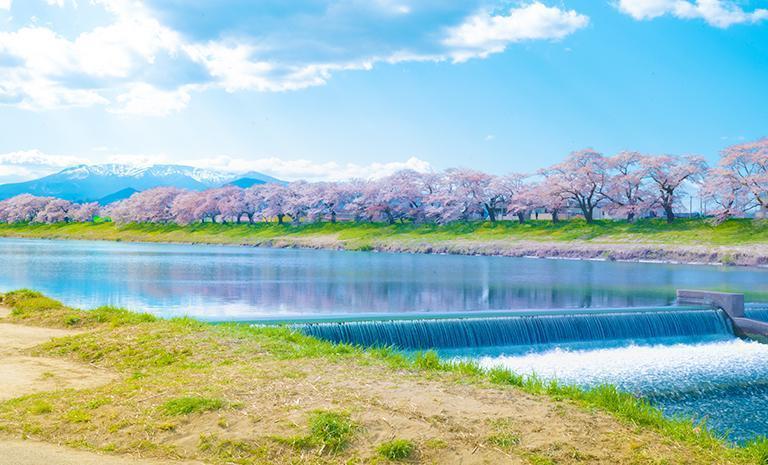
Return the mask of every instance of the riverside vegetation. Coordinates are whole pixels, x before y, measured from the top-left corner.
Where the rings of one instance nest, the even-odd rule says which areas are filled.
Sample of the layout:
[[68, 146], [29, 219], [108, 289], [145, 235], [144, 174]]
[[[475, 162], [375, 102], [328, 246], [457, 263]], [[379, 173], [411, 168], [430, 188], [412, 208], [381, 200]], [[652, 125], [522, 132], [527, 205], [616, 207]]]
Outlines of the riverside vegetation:
[[768, 220], [731, 219], [719, 224], [702, 219], [680, 219], [670, 224], [658, 219], [644, 219], [633, 222], [597, 221], [590, 224], [582, 220], [573, 220], [556, 223], [534, 220], [521, 224], [514, 222], [461, 222], [444, 225], [427, 224], [337, 223], [322, 223], [295, 225], [270, 223], [244, 224], [201, 223], [187, 225], [143, 223], [118, 224], [109, 222], [37, 224], [24, 223], [0, 224], [0, 237], [9, 237], [221, 244], [284, 247], [299, 247], [432, 253], [444, 253], [635, 260], [664, 260], [682, 262], [758, 265], [768, 264]]
[[108, 307], [85, 311], [69, 308], [34, 291], [23, 290], [2, 294], [2, 304], [12, 309], [6, 321], [12, 324], [77, 329], [74, 333], [30, 349], [30, 355], [52, 357], [85, 364], [114, 374], [110, 381], [98, 387], [35, 393], [0, 403], [0, 437], [27, 438], [117, 454], [130, 454], [163, 460], [192, 459], [214, 464], [309, 463], [497, 463], [552, 464], [591, 463], [616, 464], [768, 464], [768, 441], [759, 438], [743, 446], [730, 445], [701, 425], [686, 419], [670, 419], [644, 401], [609, 386], [588, 390], [522, 377], [501, 368], [485, 372], [472, 363], [447, 363], [431, 351], [408, 357], [390, 349], [368, 349], [327, 343], [278, 327], [254, 327], [234, 324], [210, 325], [187, 319], [161, 320], [149, 315]]

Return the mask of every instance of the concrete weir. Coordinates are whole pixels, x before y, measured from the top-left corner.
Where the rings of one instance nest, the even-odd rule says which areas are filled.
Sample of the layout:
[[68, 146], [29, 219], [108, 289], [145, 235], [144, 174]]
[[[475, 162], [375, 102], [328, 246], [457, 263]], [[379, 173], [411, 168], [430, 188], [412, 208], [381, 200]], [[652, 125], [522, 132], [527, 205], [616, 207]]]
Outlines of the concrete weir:
[[695, 290], [677, 290], [677, 302], [681, 305], [707, 305], [722, 309], [732, 321], [736, 335], [764, 341], [768, 340], [768, 323], [745, 317], [744, 294], [707, 291]]

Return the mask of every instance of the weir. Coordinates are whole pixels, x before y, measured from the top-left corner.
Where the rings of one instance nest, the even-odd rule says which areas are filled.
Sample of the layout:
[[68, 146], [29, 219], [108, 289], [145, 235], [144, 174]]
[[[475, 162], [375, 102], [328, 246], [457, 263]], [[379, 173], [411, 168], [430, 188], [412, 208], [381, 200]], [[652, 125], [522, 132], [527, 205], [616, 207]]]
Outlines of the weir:
[[558, 343], [629, 340], [734, 335], [768, 341], [768, 307], [745, 307], [743, 294], [688, 290], [677, 290], [677, 306], [603, 309], [528, 310], [496, 312], [491, 311], [457, 314], [428, 314], [323, 316], [289, 321], [263, 320], [261, 324], [286, 323], [305, 334], [333, 342], [367, 346], [389, 346], [407, 350], [476, 348], [510, 346], [529, 346]]
[[734, 333], [738, 336], [764, 341], [768, 340], [768, 321], [765, 317], [767, 312], [763, 312], [756, 309], [746, 309], [743, 294], [695, 290], [677, 290], [677, 300], [678, 304], [708, 305], [712, 307], [722, 309], [729, 317], [733, 325]]
[[309, 322], [291, 325], [305, 334], [338, 343], [346, 343], [365, 346], [390, 346], [408, 350], [471, 348], [503, 346], [533, 345], [584, 341], [662, 338], [722, 335], [733, 334], [731, 322], [722, 310], [703, 307], [658, 307], [629, 309], [587, 309], [533, 312], [506, 312], [501, 315], [485, 315], [481, 317], [469, 314], [461, 317], [440, 316], [402, 319], [395, 317], [353, 321]]

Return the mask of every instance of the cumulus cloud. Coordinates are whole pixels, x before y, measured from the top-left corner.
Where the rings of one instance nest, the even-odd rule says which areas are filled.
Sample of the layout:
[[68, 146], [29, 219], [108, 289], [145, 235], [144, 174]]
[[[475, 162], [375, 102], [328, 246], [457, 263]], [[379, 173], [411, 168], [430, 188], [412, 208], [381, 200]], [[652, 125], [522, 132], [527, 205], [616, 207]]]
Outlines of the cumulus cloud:
[[[75, 18], [94, 13], [102, 25], [78, 32], [78, 26], [91, 22], [74, 20], [66, 34], [58, 31], [50, 21], [16, 20], [0, 34], [0, 104], [36, 110], [75, 106], [102, 106], [115, 113], [162, 117], [185, 109], [195, 93], [217, 88], [230, 92], [254, 91], [265, 92], [292, 91], [325, 84], [338, 71], [369, 70], [380, 63], [454, 60], [458, 62], [503, 51], [509, 44], [526, 40], [558, 40], [585, 26], [589, 18], [572, 10], [549, 7], [538, 1], [518, 6], [500, 14], [477, 10], [478, 0], [450, 6], [439, 3], [418, 4], [405, 0], [351, 0], [340, 2], [321, 0], [315, 5], [296, 4], [283, 16], [277, 15], [267, 23], [254, 26], [265, 15], [249, 17], [245, 28], [238, 15], [228, 15], [227, 0], [222, 0], [221, 10], [207, 11], [218, 30], [213, 34], [201, 37], [195, 27], [184, 29], [184, 20], [199, 13], [194, 6], [169, 6], [167, 2], [127, 0], [91, 0], [87, 2], [47, 0], [48, 8], [62, 8], [63, 14]], [[11, 0], [0, 0], [0, 8], [12, 9]], [[195, 73], [184, 72], [196, 66]]]
[[483, 58], [493, 53], [502, 52], [511, 43], [529, 40], [556, 40], [561, 39], [588, 25], [589, 21], [588, 17], [573, 10], [565, 10], [555, 7], [549, 7], [539, 2], [510, 9], [506, 14], [493, 14], [487, 11], [482, 11], [470, 17], [463, 24], [450, 29], [448, 36], [443, 40], [444, 44], [451, 48], [450, 54], [455, 62], [461, 62], [473, 58]]
[[[158, 164], [178, 164], [225, 172], [242, 173], [257, 171], [285, 180], [336, 181], [352, 179], [374, 179], [386, 176], [402, 169], [410, 169], [422, 172], [432, 171], [430, 163], [412, 156], [406, 160], [366, 164], [327, 162], [317, 162], [304, 159], [286, 159], [274, 157], [251, 159], [227, 156], [219, 156], [179, 160], [164, 153], [144, 154], [118, 153], [100, 154], [97, 159], [77, 156], [47, 154], [39, 150], [27, 150], [0, 154], [0, 183], [17, 182], [34, 179], [60, 171], [65, 168], [81, 164], [95, 164], [112, 163], [136, 166], [148, 166]], [[95, 148], [95, 152], [104, 152], [99, 148]]]
[[736, 24], [743, 24], [756, 23], [768, 19], [768, 9], [756, 9], [752, 11], [746, 11], [735, 2], [727, 0], [619, 0], [618, 5], [620, 10], [638, 20], [647, 20], [666, 15], [670, 15], [682, 19], [702, 19], [712, 26], [726, 28]]

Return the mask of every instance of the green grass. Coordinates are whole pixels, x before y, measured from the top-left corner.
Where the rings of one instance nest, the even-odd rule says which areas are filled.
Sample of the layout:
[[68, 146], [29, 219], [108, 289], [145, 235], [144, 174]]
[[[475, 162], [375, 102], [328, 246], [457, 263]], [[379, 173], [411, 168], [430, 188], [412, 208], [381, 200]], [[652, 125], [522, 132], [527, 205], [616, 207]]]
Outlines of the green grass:
[[162, 405], [163, 411], [168, 415], [174, 416], [187, 415], [194, 413], [200, 413], [218, 410], [224, 407], [226, 403], [220, 399], [212, 399], [201, 397], [182, 397], [169, 400]]
[[314, 411], [310, 417], [310, 437], [316, 442], [320, 444], [322, 449], [334, 453], [341, 451], [350, 443], [358, 427], [351, 419], [348, 413], [328, 411]]
[[[210, 325], [187, 319], [160, 320], [124, 310], [109, 308], [86, 311], [69, 308], [34, 291], [22, 290], [2, 295], [2, 303], [12, 308], [12, 319], [30, 324], [66, 327], [73, 318], [86, 332], [42, 344], [34, 353], [66, 358], [117, 371], [120, 379], [99, 389], [87, 391], [61, 391], [31, 395], [0, 403], [0, 430], [45, 439], [79, 441], [91, 448], [128, 453], [152, 454], [162, 457], [176, 457], [178, 453], [163, 443], [164, 434], [193, 420], [231, 413], [230, 420], [237, 421], [243, 415], [225, 407], [237, 405], [244, 393], [260, 392], [266, 398], [253, 405], [259, 414], [282, 393], [264, 389], [266, 380], [283, 379], [288, 387], [303, 376], [293, 362], [304, 362], [313, 368], [325, 362], [348, 369], [343, 376], [353, 376], [362, 367], [372, 366], [388, 380], [407, 375], [480, 388], [520, 390], [529, 394], [608, 413], [631, 427], [658, 432], [667, 440], [686, 445], [703, 457], [698, 463], [736, 463], [768, 465], [768, 440], [757, 439], [739, 448], [731, 445], [704, 425], [682, 418], [668, 418], [646, 401], [607, 385], [588, 390], [520, 375], [498, 368], [486, 372], [473, 363], [450, 363], [429, 350], [409, 358], [391, 349], [369, 349], [328, 343], [279, 327], [262, 328], [235, 324]], [[365, 430], [355, 419], [355, 411], [347, 411], [343, 400], [338, 403], [345, 410], [313, 409], [300, 416], [307, 426], [299, 434], [245, 439], [222, 437], [208, 427], [201, 435], [197, 450], [214, 463], [257, 463], [296, 458], [274, 446], [284, 445], [295, 452], [312, 447], [318, 454], [338, 454], [346, 451]], [[515, 449], [526, 436], [509, 423], [499, 420], [490, 425], [491, 433], [483, 440], [498, 449]], [[404, 442], [376, 448], [376, 455], [401, 454], [407, 448]], [[230, 422], [217, 417], [209, 421], [218, 428], [227, 429]], [[299, 398], [308, 398], [321, 391], [310, 391]], [[128, 440], [134, 437], [149, 437], [149, 440]]]
[[405, 439], [394, 439], [383, 443], [376, 449], [379, 455], [389, 460], [398, 461], [406, 460], [412, 457], [415, 451], [415, 445], [413, 441]]
[[26, 224], [0, 224], [0, 236], [167, 242], [191, 242], [263, 245], [307, 239], [332, 237], [343, 247], [355, 250], [371, 250], [382, 243], [395, 242], [422, 242], [437, 243], [455, 240], [480, 241], [501, 240], [566, 241], [614, 241], [618, 242], [637, 241], [650, 243], [732, 245], [768, 243], [768, 221], [757, 221], [749, 219], [732, 219], [716, 226], [706, 219], [679, 219], [671, 224], [659, 219], [644, 219], [632, 223], [603, 220], [588, 224], [581, 220], [564, 221], [554, 224], [548, 221], [534, 220], [521, 224], [505, 221], [495, 223], [483, 222], [455, 223], [444, 225], [425, 224], [335, 223], [322, 223], [297, 225], [268, 223], [249, 224], [216, 224], [210, 223], [181, 226], [170, 224], [117, 224], [109, 222], [96, 223]]

